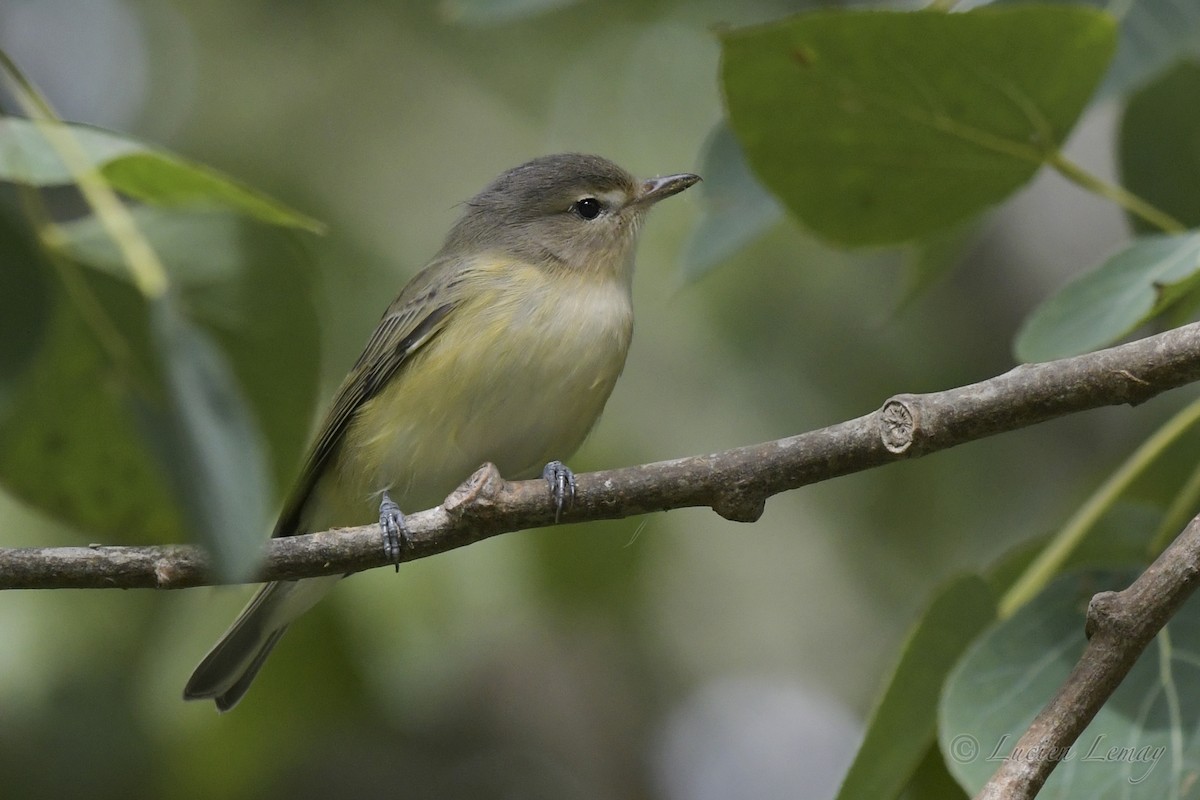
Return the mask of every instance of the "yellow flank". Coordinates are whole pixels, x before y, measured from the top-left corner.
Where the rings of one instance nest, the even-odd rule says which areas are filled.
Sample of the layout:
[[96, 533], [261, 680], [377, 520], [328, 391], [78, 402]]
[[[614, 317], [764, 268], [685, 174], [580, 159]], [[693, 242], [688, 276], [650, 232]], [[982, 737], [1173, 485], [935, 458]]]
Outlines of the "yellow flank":
[[632, 334], [632, 310], [629, 282], [623, 270], [585, 273], [523, 263], [488, 253], [476, 258], [464, 281], [463, 301], [437, 335], [419, 350], [372, 399], [363, 404], [348, 427], [334, 467], [324, 471], [306, 515], [316, 527], [367, 523], [384, 490], [407, 512], [439, 504], [448, 491], [485, 461], [493, 461], [506, 477], [524, 477], [539, 470], [548, 461], [569, 456], [585, 438], [604, 405], [622, 369]]

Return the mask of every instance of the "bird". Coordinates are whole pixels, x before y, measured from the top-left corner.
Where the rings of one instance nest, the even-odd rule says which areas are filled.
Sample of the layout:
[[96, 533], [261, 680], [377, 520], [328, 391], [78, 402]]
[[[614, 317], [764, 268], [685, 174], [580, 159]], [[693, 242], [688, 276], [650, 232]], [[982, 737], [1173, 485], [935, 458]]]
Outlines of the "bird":
[[[632, 283], [636, 242], [648, 209], [700, 181], [696, 174], [680, 173], [640, 180], [605, 157], [570, 152], [536, 158], [502, 173], [469, 201], [431, 262], [408, 282], [387, 309], [333, 399], [275, 525], [273, 536], [281, 537], [371, 522], [377, 509], [386, 551], [397, 563], [407, 535], [401, 508], [433, 507], [482, 463], [491, 462], [507, 477], [528, 477], [542, 471], [559, 510], [571, 499], [575, 475], [561, 462], [578, 448], [597, 420], [624, 366], [633, 331]], [[263, 586], [195, 669], [183, 692], [184, 700], [212, 700], [222, 713], [238, 704], [288, 626], [329, 592], [343, 575], [270, 582]]]

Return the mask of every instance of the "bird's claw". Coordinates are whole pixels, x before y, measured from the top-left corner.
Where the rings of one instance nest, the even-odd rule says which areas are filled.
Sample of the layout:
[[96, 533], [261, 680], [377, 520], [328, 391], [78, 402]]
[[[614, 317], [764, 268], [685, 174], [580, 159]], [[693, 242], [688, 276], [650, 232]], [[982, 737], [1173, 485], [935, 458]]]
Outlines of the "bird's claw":
[[559, 521], [562, 511], [571, 506], [574, 500], [576, 489], [576, 479], [574, 473], [562, 462], [555, 460], [546, 464], [543, 470], [542, 476], [549, 486], [555, 503], [555, 523]]
[[384, 550], [388, 560], [394, 564], [398, 573], [403, 550], [411, 545], [411, 536], [400, 508], [388, 495], [384, 492], [379, 509], [379, 520], [382, 532]]

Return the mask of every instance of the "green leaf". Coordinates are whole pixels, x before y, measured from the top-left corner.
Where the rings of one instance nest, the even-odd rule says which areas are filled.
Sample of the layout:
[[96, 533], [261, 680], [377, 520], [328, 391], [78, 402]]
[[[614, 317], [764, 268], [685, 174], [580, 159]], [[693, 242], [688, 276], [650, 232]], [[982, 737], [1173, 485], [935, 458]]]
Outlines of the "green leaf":
[[102, 174], [118, 191], [145, 203], [168, 207], [182, 207], [198, 209], [231, 210], [262, 222], [287, 227], [295, 227], [318, 233], [324, 232], [324, 224], [297, 212], [268, 196], [206, 166], [161, 153], [148, 151], [113, 159], [103, 165]]
[[1200, 266], [1200, 233], [1140, 237], [1095, 269], [1076, 278], [1037, 308], [1025, 321], [1018, 333], [1015, 345], [1017, 357], [1023, 361], [1043, 361], [1079, 354], [1107, 345], [1125, 335], [1194, 288]]
[[[1085, 647], [1084, 623], [1088, 601], [1098, 591], [1122, 589], [1134, 579], [1135, 573], [1087, 571], [1062, 577], [1010, 618], [995, 625], [972, 646], [948, 679], [939, 714], [939, 740], [949, 768], [970, 795], [978, 791], [1011, 750], [1034, 717], [1061, 687]], [[1189, 777], [1200, 769], [1200, 742], [1196, 734], [1200, 716], [1200, 612], [1194, 597], [1167, 625], [1052, 774], [1039, 797], [1121, 798], [1132, 797], [1156, 798], [1194, 796]]]
[[22, 228], [4, 205], [0, 204], [0, 308], [0, 420], [17, 390], [17, 383], [35, 357], [43, 343], [51, 312], [50, 290], [42, 259], [28, 231]]
[[[26, 502], [105, 541], [158, 542], [187, 536], [179, 499], [154, 456], [146, 448], [134, 411], [147, 404], [166, 407], [166, 372], [158, 362], [146, 302], [128, 282], [127, 273], [111, 264], [84, 271], [68, 262], [61, 273], [75, 288], [69, 295], [56, 280], [45, 341], [16, 388], [9, 415], [0, 420], [0, 483]], [[271, 505], [270, 483], [283, 487], [291, 480], [309, 433], [317, 382], [318, 334], [311, 298], [312, 263], [293, 234], [217, 213], [170, 220], [164, 212], [142, 208], [134, 216], [167, 267], [188, 316], [222, 352], [269, 446], [269, 463], [276, 469], [262, 500]], [[106, 240], [95, 238], [95, 224], [85, 221], [59, 227], [57, 256], [75, 261], [112, 256]], [[265, 528], [241, 535], [266, 534]]]
[[935, 742], [930, 745], [907, 786], [901, 796], [904, 800], [970, 800], [949, 772], [939, 749]]
[[683, 273], [688, 280], [696, 281], [783, 219], [783, 210], [775, 200], [755, 179], [736, 140], [727, 125], [719, 123], [709, 135], [702, 152], [700, 171], [705, 180], [697, 187], [703, 212], [690, 233], [681, 257]]
[[269, 442], [277, 489], [288, 489], [306, 451], [311, 434], [317, 397], [321, 346], [316, 312], [313, 302], [315, 267], [312, 255], [296, 235], [283, 230], [267, 228], [230, 218], [207, 217], [202, 218], [240, 231], [236, 242], [244, 260], [236, 280], [194, 285], [186, 294], [189, 315], [206, 329], [229, 358], [238, 381], [256, 413], [257, 422]]
[[[1043, 3], [1056, 5], [1089, 6], [1110, 13], [1118, 21], [1118, 42], [1114, 57], [1097, 93], [1097, 98], [1107, 98], [1135, 90], [1159, 74], [1180, 58], [1200, 53], [1200, 4], [1192, 0], [1038, 0]], [[1028, 0], [1006, 0], [1006, 4], [1028, 3]]]
[[205, 545], [213, 555], [218, 574], [229, 580], [247, 580], [257, 565], [268, 531], [271, 491], [262, 437], [227, 359], [206, 335], [182, 314], [169, 295], [150, 301], [149, 316], [151, 335], [165, 380], [167, 400], [160, 409], [149, 403], [137, 403], [141, 424], [181, 507], [192, 538]]
[[[128, 367], [135, 355], [120, 363], [105, 347], [115, 341], [131, 343], [122, 352], [138, 350], [137, 340], [107, 324], [100, 333], [89, 325], [75, 303], [56, 283], [52, 311], [42, 347], [18, 386], [0, 426], [0, 480], [10, 493], [50, 516], [64, 521], [96, 538], [119, 542], [158, 542], [183, 536], [182, 519], [160, 471], [147, 454], [129, 409], [133, 389], [150, 381], [144, 372]], [[87, 294], [110, 318], [137, 330], [135, 320], [142, 312], [139, 295], [127, 286], [98, 275], [84, 285]]]
[[[70, 171], [35, 123], [27, 119], [12, 117], [0, 117], [0, 180], [35, 187], [62, 186], [75, 183]], [[145, 149], [138, 143], [102, 129], [81, 125], [69, 125], [68, 127], [90, 162], [98, 166], [117, 158]]]
[[989, 584], [979, 576], [969, 575], [953, 580], [942, 587], [906, 641], [899, 661], [878, 704], [873, 712], [862, 744], [838, 794], [838, 798], [894, 798], [910, 783], [925, 758], [935, 738], [937, 701], [946, 675], [978, 633], [996, 619], [996, 601]]
[[[165, 262], [172, 280], [190, 287], [235, 280], [247, 259], [241, 245], [243, 230], [226, 217], [190, 215], [149, 207], [131, 209], [135, 225], [152, 248]], [[117, 247], [105, 226], [92, 215], [71, 222], [61, 223], [46, 231], [46, 239], [55, 252], [77, 263], [100, 270], [124, 282], [131, 278], [121, 249]]]
[[[298, 228], [319, 233], [324, 231], [323, 224], [211, 168], [98, 128], [73, 124], [66, 126], [91, 162], [116, 190], [145, 203], [162, 206], [229, 210], [269, 224]], [[74, 177], [32, 120], [0, 116], [0, 180], [35, 187], [73, 185]]]
[[970, 218], [1020, 188], [1064, 141], [1103, 73], [1115, 46], [1115, 25], [1108, 15], [1080, 7], [1021, 6], [977, 9], [966, 13], [821, 12], [799, 15], [779, 23], [729, 32], [723, 36], [722, 80], [731, 124], [758, 178], [818, 235], [852, 246], [909, 241]]
[[[200, 321], [230, 358], [239, 383], [248, 394], [270, 445], [279, 485], [287, 485], [307, 442], [316, 390], [319, 337], [311, 298], [314, 267], [311, 256], [294, 235], [246, 223], [230, 215], [183, 215], [151, 208], [138, 208], [133, 213], [136, 224], [166, 265], [173, 283], [182, 286], [190, 318]], [[54, 244], [61, 255], [124, 280], [129, 279], [119, 253], [98, 221], [88, 218], [59, 226]]]
[[[1181, 64], [1129, 99], [1121, 123], [1119, 152], [1122, 180], [1125, 187], [1189, 227], [1200, 227], [1200, 85], [1200, 63], [1190, 62]], [[1146, 233], [1158, 231], [1136, 215], [1128, 215], [1135, 230]]]

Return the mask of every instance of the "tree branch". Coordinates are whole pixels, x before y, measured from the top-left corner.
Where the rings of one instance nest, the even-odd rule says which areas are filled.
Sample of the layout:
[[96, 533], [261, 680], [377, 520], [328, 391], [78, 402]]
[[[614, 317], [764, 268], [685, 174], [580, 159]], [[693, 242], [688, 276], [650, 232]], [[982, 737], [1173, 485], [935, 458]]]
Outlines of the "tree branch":
[[[990, 380], [937, 393], [896, 395], [876, 412], [809, 433], [712, 454], [580, 475], [574, 504], [561, 515], [564, 522], [619, 518], [674, 508], [705, 506], [736, 522], [757, 520], [768, 496], [822, 480], [929, 453], [1057, 417], [1103, 406], [1140, 403], [1166, 390], [1200, 380], [1200, 322], [1120, 346], [1047, 363], [1020, 366]], [[190, 546], [130, 547], [0, 548], [0, 588], [181, 588], [215, 583], [202, 551]], [[453, 493], [441, 507], [407, 517], [413, 541], [402, 560], [426, 557], [502, 533], [554, 524], [555, 516], [544, 481], [505, 482], [493, 468], [484, 467]], [[387, 565], [376, 525], [271, 540], [258, 578], [268, 580], [345, 573]]]
[[1065, 684], [1037, 716], [1011, 752], [1027, 754], [1048, 754], [1041, 758], [1007, 758], [977, 796], [975, 800], [1016, 800], [1035, 797], [1060, 761], [1123, 680], [1147, 646], [1200, 584], [1200, 519], [1199, 515], [1134, 583], [1121, 592], [1104, 592], [1094, 595], [1089, 605], [1085, 630], [1090, 640]]

